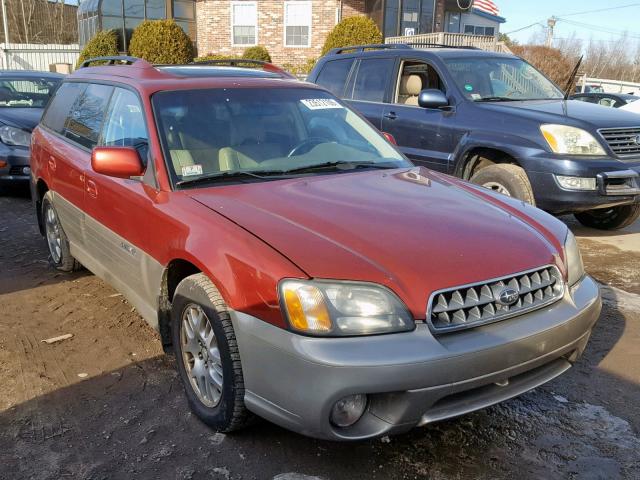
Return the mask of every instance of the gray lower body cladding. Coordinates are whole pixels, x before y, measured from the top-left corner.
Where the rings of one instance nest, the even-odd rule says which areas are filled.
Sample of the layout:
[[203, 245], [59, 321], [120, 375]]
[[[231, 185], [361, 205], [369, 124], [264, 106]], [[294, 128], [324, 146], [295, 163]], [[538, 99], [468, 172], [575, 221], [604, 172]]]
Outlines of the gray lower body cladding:
[[[583, 351], [600, 312], [601, 304], [597, 285], [588, 275], [554, 304], [524, 315], [462, 332], [435, 336], [421, 323], [414, 332], [368, 337], [338, 338], [316, 338], [297, 335], [270, 325], [258, 319], [239, 312], [231, 312], [242, 360], [246, 391], [245, 404], [253, 412], [291, 430], [314, 437], [336, 440], [354, 440], [407, 431], [416, 426], [456, 416], [494, 404], [537, 387], [566, 371]], [[356, 393], [369, 394], [368, 410], [357, 423], [347, 428], [336, 428], [328, 421], [332, 405], [341, 398]]]

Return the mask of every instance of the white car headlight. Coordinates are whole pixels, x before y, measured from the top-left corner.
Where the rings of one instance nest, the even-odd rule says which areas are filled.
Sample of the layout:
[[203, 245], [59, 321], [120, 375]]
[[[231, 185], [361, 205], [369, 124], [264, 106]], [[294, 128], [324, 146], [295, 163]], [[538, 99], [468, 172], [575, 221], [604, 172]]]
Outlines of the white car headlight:
[[300, 280], [286, 279], [280, 283], [280, 295], [282, 306], [292, 329], [305, 334], [328, 336], [366, 335], [410, 331], [416, 327], [411, 315], [403, 304], [391, 291], [379, 285], [364, 283], [315, 280]]
[[546, 124], [539, 127], [542, 133], [552, 151], [559, 154], [580, 155], [606, 155], [600, 143], [587, 131], [577, 128], [564, 125]]
[[581, 280], [585, 273], [582, 259], [576, 239], [573, 233], [569, 229], [567, 235], [565, 242], [564, 249], [564, 254], [566, 266], [568, 273], [568, 282], [569, 288]]
[[31, 134], [21, 129], [5, 125], [5, 126], [0, 127], [0, 140], [7, 145], [12, 145], [29, 147], [31, 139]]

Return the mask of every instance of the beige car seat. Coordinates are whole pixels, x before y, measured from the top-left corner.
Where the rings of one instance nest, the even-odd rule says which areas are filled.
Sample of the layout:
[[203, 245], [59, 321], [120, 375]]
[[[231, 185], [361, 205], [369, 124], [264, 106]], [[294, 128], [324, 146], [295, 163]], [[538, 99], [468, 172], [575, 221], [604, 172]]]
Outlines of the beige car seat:
[[419, 94], [422, 89], [422, 79], [419, 75], [413, 74], [403, 75], [400, 82], [398, 99], [398, 103], [408, 105], [417, 106]]

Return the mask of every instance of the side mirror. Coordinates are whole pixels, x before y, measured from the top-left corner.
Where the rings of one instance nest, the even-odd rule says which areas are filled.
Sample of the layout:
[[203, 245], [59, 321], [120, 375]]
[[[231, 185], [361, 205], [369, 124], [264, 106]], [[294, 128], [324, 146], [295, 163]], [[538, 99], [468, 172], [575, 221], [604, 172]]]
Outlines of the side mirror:
[[449, 102], [445, 94], [441, 90], [435, 89], [424, 89], [419, 93], [418, 102], [418, 106], [425, 108], [436, 109], [448, 106]]
[[129, 178], [143, 175], [145, 169], [140, 158], [138, 151], [132, 147], [95, 147], [92, 152], [91, 162], [92, 168], [95, 172], [108, 176], [120, 178]]

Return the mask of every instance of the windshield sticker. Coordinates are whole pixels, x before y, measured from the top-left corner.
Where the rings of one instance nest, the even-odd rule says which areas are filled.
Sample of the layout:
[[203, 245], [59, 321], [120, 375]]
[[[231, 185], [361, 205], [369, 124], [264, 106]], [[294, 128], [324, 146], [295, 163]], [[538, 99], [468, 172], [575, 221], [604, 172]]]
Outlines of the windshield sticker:
[[473, 100], [478, 100], [482, 99], [482, 95], [475, 93], [473, 93], [470, 95]]
[[473, 87], [471, 84], [467, 84], [464, 86], [465, 90], [470, 92], [473, 91], [474, 88]]
[[300, 100], [302, 104], [306, 106], [309, 110], [330, 109], [339, 109], [343, 108], [336, 100], [332, 99], [323, 99], [318, 98], [314, 99], [304, 99]]
[[202, 165], [198, 164], [193, 164], [195, 165], [182, 166], [181, 171], [182, 169], [182, 176], [184, 177], [189, 176], [202, 175], [203, 174], [203, 170]]

